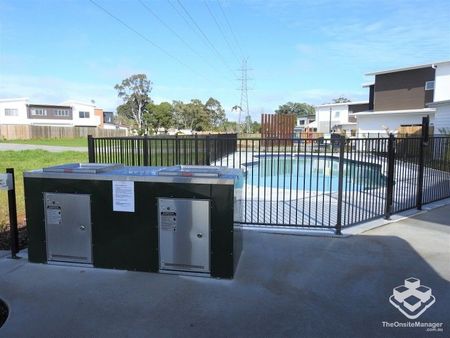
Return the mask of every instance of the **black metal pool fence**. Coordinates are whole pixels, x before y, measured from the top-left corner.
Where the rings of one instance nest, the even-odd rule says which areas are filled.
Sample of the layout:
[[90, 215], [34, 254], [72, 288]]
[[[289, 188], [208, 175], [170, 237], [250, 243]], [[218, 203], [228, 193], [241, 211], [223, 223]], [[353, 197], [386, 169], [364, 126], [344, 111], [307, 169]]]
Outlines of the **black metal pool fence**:
[[88, 138], [89, 161], [99, 163], [119, 163], [136, 166], [202, 165], [240, 168], [245, 172], [242, 196], [238, 202], [242, 204], [242, 217], [237, 223], [248, 226], [264, 226], [333, 229], [340, 234], [343, 227], [382, 217], [388, 218], [394, 213], [414, 208], [421, 209], [423, 204], [450, 197], [450, 136], [417, 137], [346, 138], [338, 135], [328, 141], [317, 139], [283, 139], [237, 138], [236, 134], [198, 135], [188, 136]]

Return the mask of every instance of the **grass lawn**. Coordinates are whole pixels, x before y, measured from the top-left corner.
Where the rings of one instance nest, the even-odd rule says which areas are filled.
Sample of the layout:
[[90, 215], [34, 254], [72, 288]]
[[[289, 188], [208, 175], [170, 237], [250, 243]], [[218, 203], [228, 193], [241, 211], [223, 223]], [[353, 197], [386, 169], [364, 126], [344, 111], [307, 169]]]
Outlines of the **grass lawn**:
[[87, 140], [86, 136], [81, 138], [60, 138], [42, 139], [38, 139], [16, 140], [0, 140], [0, 143], [9, 143], [24, 144], [43, 145], [60, 146], [83, 147], [87, 147]]
[[[7, 168], [15, 168], [16, 189], [16, 193], [18, 213], [18, 220], [19, 224], [23, 224], [25, 216], [24, 200], [23, 171], [42, 168], [47, 166], [72, 162], [88, 162], [87, 153], [73, 152], [65, 152], [53, 153], [41, 150], [28, 150], [24, 151], [0, 151], [0, 172], [4, 173]], [[0, 231], [9, 223], [7, 203], [7, 191], [0, 191]]]

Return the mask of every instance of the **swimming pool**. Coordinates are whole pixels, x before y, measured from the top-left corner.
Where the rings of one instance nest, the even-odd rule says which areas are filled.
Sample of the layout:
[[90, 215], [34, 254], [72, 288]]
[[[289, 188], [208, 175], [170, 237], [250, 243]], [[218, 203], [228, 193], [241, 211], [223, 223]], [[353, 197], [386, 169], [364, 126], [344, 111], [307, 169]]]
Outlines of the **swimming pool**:
[[[246, 183], [250, 185], [262, 188], [273, 188], [302, 190], [320, 192], [338, 192], [339, 179], [339, 159], [334, 157], [311, 155], [286, 156], [261, 156], [257, 158], [257, 161], [244, 164], [247, 169], [246, 179]], [[377, 188], [385, 185], [385, 177], [382, 173], [380, 165], [368, 163], [345, 160], [344, 165], [344, 178], [343, 187], [345, 191], [357, 191]]]

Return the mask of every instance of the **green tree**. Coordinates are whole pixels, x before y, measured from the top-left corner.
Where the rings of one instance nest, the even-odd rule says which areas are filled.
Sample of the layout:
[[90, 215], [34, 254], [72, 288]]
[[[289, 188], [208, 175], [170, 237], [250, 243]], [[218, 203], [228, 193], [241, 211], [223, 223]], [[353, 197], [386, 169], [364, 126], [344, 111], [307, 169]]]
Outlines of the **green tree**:
[[163, 102], [157, 105], [153, 103], [149, 103], [146, 107], [146, 111], [143, 116], [146, 129], [152, 130], [156, 133], [159, 128], [163, 128], [167, 132], [168, 129], [174, 125], [173, 106], [167, 102]]
[[143, 115], [147, 104], [151, 102], [149, 95], [152, 89], [152, 83], [145, 74], [135, 74], [123, 80], [120, 84], [116, 84], [114, 88], [118, 91], [118, 97], [122, 99], [124, 103], [121, 107], [121, 109], [117, 109], [118, 113], [124, 116], [128, 119], [132, 119], [137, 127], [138, 133], [142, 134], [144, 131], [144, 124]]
[[225, 112], [221, 105], [221, 103], [217, 100], [213, 98], [209, 98], [206, 102], [204, 106], [205, 109], [209, 119], [209, 124], [213, 127], [217, 129], [218, 128], [226, 121], [226, 117]]
[[278, 109], [274, 111], [277, 114], [296, 114], [298, 118], [299, 117], [310, 115], [314, 115], [315, 113], [315, 109], [313, 106], [306, 103], [288, 102], [286, 104], [280, 105]]
[[339, 97], [332, 100], [333, 103], [346, 103], [351, 102], [351, 100], [347, 98], [342, 95], [340, 96]]
[[184, 112], [185, 106], [184, 102], [177, 100], [173, 100], [172, 103], [173, 114], [174, 124], [176, 128], [181, 129], [187, 129], [187, 121], [186, 121]]
[[207, 130], [211, 127], [209, 116], [205, 109], [204, 104], [200, 100], [196, 99], [192, 99], [190, 103], [185, 103], [181, 101], [173, 101], [173, 110], [174, 114], [175, 124], [178, 128], [184, 129], [188, 129], [192, 131], [196, 131]]
[[260, 133], [261, 131], [261, 124], [259, 122], [255, 121], [253, 121], [251, 127], [251, 133]]
[[225, 132], [238, 132], [238, 125], [236, 121], [231, 121], [225, 120], [220, 127], [219, 130]]
[[188, 117], [189, 123], [189, 129], [193, 131], [200, 131], [209, 130], [211, 127], [210, 119], [208, 114], [201, 100], [196, 99], [192, 99], [186, 106], [185, 112]]
[[114, 118], [115, 123], [121, 125], [129, 127], [135, 127], [135, 122], [132, 117], [131, 113], [131, 110], [128, 103], [123, 103], [125, 104], [120, 105], [116, 108], [117, 113]]

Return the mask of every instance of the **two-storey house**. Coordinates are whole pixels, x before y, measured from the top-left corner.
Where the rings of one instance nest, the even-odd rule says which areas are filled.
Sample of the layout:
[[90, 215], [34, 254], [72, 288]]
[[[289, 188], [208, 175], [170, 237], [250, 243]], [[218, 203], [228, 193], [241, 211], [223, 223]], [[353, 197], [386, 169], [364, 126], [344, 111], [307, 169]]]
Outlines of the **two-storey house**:
[[429, 116], [435, 132], [450, 127], [450, 102], [450, 61], [447, 61], [386, 70], [365, 74], [374, 77], [373, 83], [367, 86], [369, 90], [369, 110], [355, 114], [357, 120], [358, 132], [367, 135], [381, 133], [396, 132], [402, 126], [409, 126], [420, 125], [424, 116]]
[[369, 102], [365, 101], [359, 102], [334, 103], [315, 106], [316, 115], [316, 119], [315, 123], [317, 128], [317, 131], [322, 133], [341, 132], [350, 136], [356, 134], [356, 122], [355, 113], [366, 111], [369, 107]]
[[44, 104], [30, 103], [28, 98], [18, 98], [16, 99], [0, 99], [0, 124], [7, 125], [34, 125], [57, 126], [78, 127], [82, 126], [97, 127], [103, 123], [103, 113], [101, 109], [96, 109], [94, 104], [72, 101], [66, 101], [58, 105], [50, 104]]

